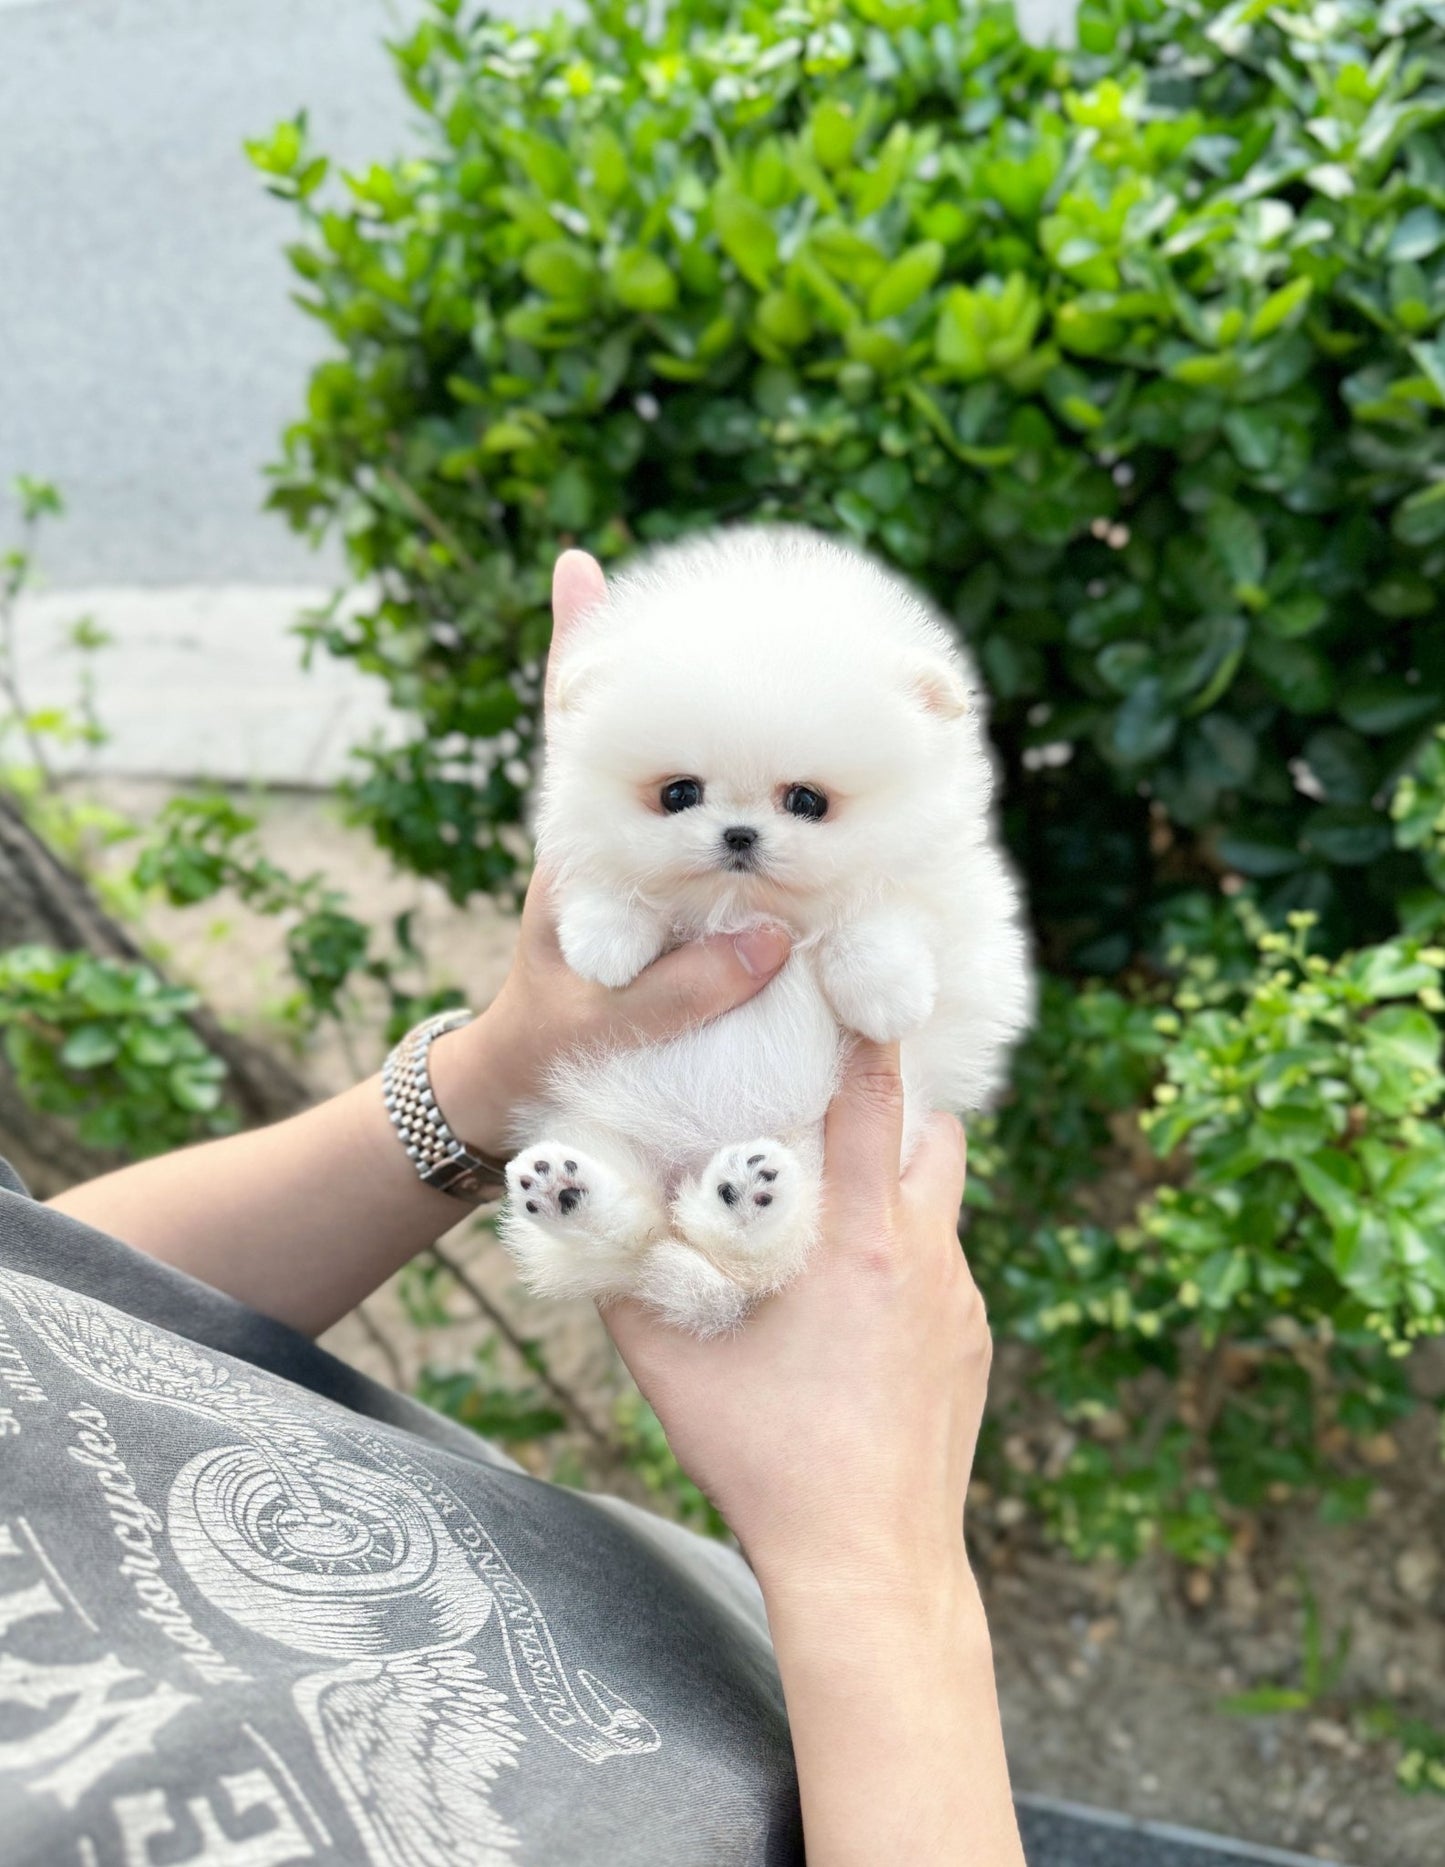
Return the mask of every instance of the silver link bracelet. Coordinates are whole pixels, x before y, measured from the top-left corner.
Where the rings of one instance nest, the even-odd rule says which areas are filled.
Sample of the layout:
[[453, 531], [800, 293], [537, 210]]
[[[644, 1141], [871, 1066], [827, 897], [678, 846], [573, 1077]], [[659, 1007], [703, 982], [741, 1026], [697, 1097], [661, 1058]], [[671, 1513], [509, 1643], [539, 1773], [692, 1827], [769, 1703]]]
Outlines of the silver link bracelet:
[[428, 1055], [431, 1044], [439, 1037], [472, 1021], [476, 1013], [461, 1007], [429, 1016], [408, 1031], [389, 1053], [382, 1070], [383, 1097], [390, 1119], [422, 1183], [470, 1205], [497, 1200], [505, 1193], [505, 1164], [468, 1148], [451, 1129], [437, 1105], [430, 1078]]

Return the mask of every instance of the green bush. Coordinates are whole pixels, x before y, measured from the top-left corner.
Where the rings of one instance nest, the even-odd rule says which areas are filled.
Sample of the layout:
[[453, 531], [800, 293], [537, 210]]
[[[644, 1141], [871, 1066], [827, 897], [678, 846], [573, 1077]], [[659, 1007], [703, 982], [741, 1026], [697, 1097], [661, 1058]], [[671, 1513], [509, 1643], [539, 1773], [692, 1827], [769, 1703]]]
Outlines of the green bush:
[[[387, 1035], [395, 1039], [418, 1018], [461, 1001], [455, 989], [416, 984], [421, 957], [411, 938], [411, 912], [394, 918], [389, 949], [347, 911], [345, 897], [319, 874], [293, 878], [266, 857], [255, 834], [258, 822], [220, 792], [178, 792], [146, 829], [108, 806], [69, 794], [55, 766], [54, 751], [79, 745], [100, 748], [109, 738], [100, 716], [95, 656], [111, 639], [87, 616], [72, 623], [65, 640], [77, 658], [74, 704], [32, 708], [19, 680], [20, 599], [38, 578], [36, 547], [41, 526], [65, 510], [59, 491], [47, 482], [20, 475], [11, 486], [19, 537], [0, 553], [0, 786], [40, 839], [93, 888], [110, 914], [134, 922], [157, 895], [173, 906], [196, 906], [227, 890], [253, 910], [282, 921], [292, 990], [274, 1009], [297, 1036], [330, 1019], [344, 1028], [357, 1009], [357, 985], [364, 980], [385, 996]], [[149, 964], [64, 952], [33, 942], [0, 952], [0, 1044], [19, 1091], [34, 1108], [67, 1121], [84, 1145], [138, 1158], [236, 1128], [239, 1112], [224, 1101], [226, 1066], [187, 1022], [201, 1001], [188, 987], [167, 984]], [[140, 845], [128, 869], [98, 867], [100, 852], [134, 839]]]
[[[1417, 1340], [1445, 1332], [1445, 1082], [1440, 1056], [1445, 950], [1408, 936], [1331, 961], [1308, 947], [1312, 917], [1300, 913], [1286, 932], [1268, 931], [1250, 909], [1240, 915], [1258, 950], [1247, 973], [1214, 952], [1176, 953], [1179, 975], [1144, 1002], [1095, 986], [1063, 1003], [1046, 1027], [1054, 1065], [1023, 1091], [988, 1142], [971, 1243], [999, 1324], [1037, 1349], [1039, 1386], [1076, 1430], [1076, 1444], [1056, 1471], [1025, 1463], [1024, 1483], [1075, 1549], [1132, 1555], [1157, 1538], [1195, 1562], [1227, 1549], [1232, 1519], [1292, 1493], [1317, 1491], [1333, 1514], [1358, 1510], [1369, 1492], [1359, 1449], [1413, 1405], [1405, 1360]], [[1091, 1197], [1108, 1137], [1087, 1127], [1142, 1100], [1152, 1080], [1152, 1102], [1140, 1124], [1158, 1160], [1152, 1190], [1126, 1180], [1122, 1215], [1107, 1225]], [[1030, 1215], [1024, 1186], [1049, 1159], [1056, 1177]], [[1018, 1132], [1038, 1107], [1053, 1131], [1031, 1145]], [[1062, 1132], [1056, 1109], [1068, 1110], [1074, 1132]]]
[[237, 1114], [223, 1103], [226, 1066], [192, 1030], [185, 1016], [199, 1007], [199, 996], [188, 988], [165, 985], [150, 966], [33, 946], [0, 951], [0, 1037], [18, 1089], [35, 1109], [67, 1118], [84, 1144], [137, 1158], [167, 1151], [200, 1137], [228, 1132], [237, 1126]]
[[1047, 966], [1040, 1031], [1018, 1059], [1013, 1103], [976, 1132], [970, 1240], [1000, 1331], [1031, 1344], [1040, 1393], [1074, 1437], [1018, 1475], [1076, 1549], [1132, 1552], [1156, 1537], [1196, 1561], [1226, 1546], [1232, 1513], [1304, 1488], [1342, 1510], [1364, 1493], [1353, 1447], [1411, 1404], [1405, 1350], [1441, 1316], [1438, 964], [1445, 872], [1445, 423], [1445, 4], [1439, 1], [1084, 0], [1075, 55], [1024, 45], [1007, 7], [980, 0], [809, 0], [797, 6], [598, 0], [585, 21], [522, 31], [436, 0], [393, 54], [420, 121], [415, 156], [338, 177], [297, 118], [250, 148], [272, 191], [295, 205], [299, 299], [332, 336], [276, 469], [273, 502], [301, 528], [337, 532], [375, 601], [311, 619], [312, 641], [381, 677], [416, 729], [401, 750], [374, 750], [353, 802], [396, 857], [466, 896], [513, 889], [526, 852], [515, 830], [531, 773], [549, 571], [559, 544], [578, 541], [612, 561], [641, 543], [741, 516], [792, 518], [848, 533], [925, 585], [975, 651], [991, 687], [1008, 816]]
[[422, 121], [417, 155], [338, 180], [298, 119], [251, 148], [272, 189], [297, 205], [300, 298], [333, 338], [277, 470], [273, 501], [301, 527], [333, 528], [379, 594], [370, 609], [314, 619], [315, 639], [382, 677], [417, 726], [410, 745], [374, 754], [356, 800], [386, 846], [455, 893], [510, 886], [530, 757], [548, 573], [559, 542], [576, 538], [610, 560], [636, 543], [736, 516], [778, 515], [847, 531], [925, 584], [976, 649], [993, 691], [1010, 818], [1048, 958], [1110, 972], [1134, 955], [1161, 891], [1230, 871], [1258, 882], [1268, 911], [1315, 910], [1334, 948], [1394, 931], [1394, 898], [1420, 878], [1417, 858], [1391, 846], [1390, 784], [1445, 709], [1445, 637], [1437, 592], [1445, 569], [1445, 153], [1445, 9], [1435, 0], [1239, 3], [1084, 0], [1079, 55], [1026, 47], [1006, 7], [958, 0], [814, 0], [796, 6], [596, 4], [585, 22], [522, 31], [436, 0], [394, 56]]

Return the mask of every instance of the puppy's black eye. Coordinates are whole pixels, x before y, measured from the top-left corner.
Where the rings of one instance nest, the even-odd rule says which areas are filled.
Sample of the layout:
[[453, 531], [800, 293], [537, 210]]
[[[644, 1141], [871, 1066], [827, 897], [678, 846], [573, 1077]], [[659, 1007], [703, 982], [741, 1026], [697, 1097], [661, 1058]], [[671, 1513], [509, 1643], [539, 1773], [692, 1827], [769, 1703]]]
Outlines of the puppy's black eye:
[[688, 778], [672, 781], [661, 788], [660, 802], [665, 813], [676, 814], [697, 806], [702, 801], [703, 787], [698, 781]]
[[817, 821], [824, 817], [828, 808], [828, 801], [825, 795], [810, 786], [796, 785], [788, 788], [783, 799], [783, 807], [789, 813], [806, 820]]

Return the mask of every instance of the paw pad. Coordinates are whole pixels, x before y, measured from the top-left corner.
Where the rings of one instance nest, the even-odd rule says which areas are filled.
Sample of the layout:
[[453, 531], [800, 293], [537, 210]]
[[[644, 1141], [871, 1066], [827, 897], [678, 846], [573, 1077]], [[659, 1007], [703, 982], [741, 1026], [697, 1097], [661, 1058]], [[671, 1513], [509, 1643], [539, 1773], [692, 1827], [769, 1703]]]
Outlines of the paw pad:
[[779, 1179], [779, 1167], [767, 1163], [778, 1155], [757, 1149], [744, 1157], [740, 1148], [729, 1152], [717, 1163], [728, 1176], [715, 1183], [715, 1192], [722, 1205], [734, 1213], [734, 1223], [746, 1222], [747, 1211], [737, 1209], [750, 1207], [765, 1208], [774, 1203], [775, 1193], [762, 1189], [770, 1186]]
[[508, 1176], [513, 1189], [530, 1195], [521, 1203], [528, 1214], [546, 1221], [569, 1220], [588, 1197], [589, 1187], [578, 1159], [563, 1159], [559, 1172], [550, 1158], [540, 1157], [529, 1160], [523, 1157], [513, 1163]]

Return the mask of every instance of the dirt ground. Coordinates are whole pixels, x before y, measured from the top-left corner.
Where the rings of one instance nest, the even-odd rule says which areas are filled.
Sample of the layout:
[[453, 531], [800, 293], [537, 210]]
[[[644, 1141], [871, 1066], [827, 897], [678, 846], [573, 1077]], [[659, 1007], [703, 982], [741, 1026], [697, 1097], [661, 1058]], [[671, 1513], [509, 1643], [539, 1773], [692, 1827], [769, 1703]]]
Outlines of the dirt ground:
[[[1016, 1787], [1224, 1833], [1356, 1867], [1441, 1867], [1445, 1862], [1445, 1798], [1406, 1796], [1393, 1780], [1398, 1745], [1367, 1735], [1356, 1708], [1389, 1698], [1406, 1712], [1445, 1727], [1445, 1481], [1436, 1422], [1427, 1411], [1372, 1449], [1380, 1483], [1369, 1518], [1352, 1526], [1323, 1526], [1309, 1510], [1280, 1512], [1211, 1579], [1153, 1560], [1126, 1571], [1083, 1568], [1042, 1544], [1035, 1529], [985, 1492], [970, 1503], [972, 1533], [990, 1612]], [[329, 799], [300, 793], [272, 795], [261, 804], [266, 851], [294, 872], [324, 871], [349, 894], [353, 911], [376, 926], [409, 905], [437, 979], [458, 983], [474, 1006], [484, 1005], [507, 966], [512, 924], [485, 904], [457, 911], [436, 886], [396, 875], [364, 834], [345, 828]], [[279, 1042], [273, 1011], [282, 987], [281, 929], [236, 905], [151, 911], [145, 931], [174, 973], [192, 980], [230, 1023]], [[602, 1419], [626, 1380], [591, 1309], [530, 1304], [484, 1225], [470, 1220], [445, 1242], [484, 1296], [545, 1347], [550, 1364]], [[410, 1386], [423, 1365], [461, 1365], [491, 1328], [464, 1297], [452, 1324], [423, 1332], [411, 1326], [394, 1288], [387, 1286], [325, 1337], [326, 1346], [380, 1380]], [[1245, 1717], [1220, 1708], [1223, 1698], [1264, 1685], [1299, 1686], [1302, 1662], [1302, 1577], [1315, 1598], [1327, 1648], [1347, 1634], [1349, 1651], [1337, 1683], [1307, 1711]], [[326, 1035], [293, 1061], [320, 1096], [380, 1067], [380, 1017], [355, 1025], [346, 1046]], [[143, 818], [165, 795], [158, 785], [111, 782], [104, 800]], [[1001, 1388], [1020, 1378], [1010, 1352], [998, 1358]]]

